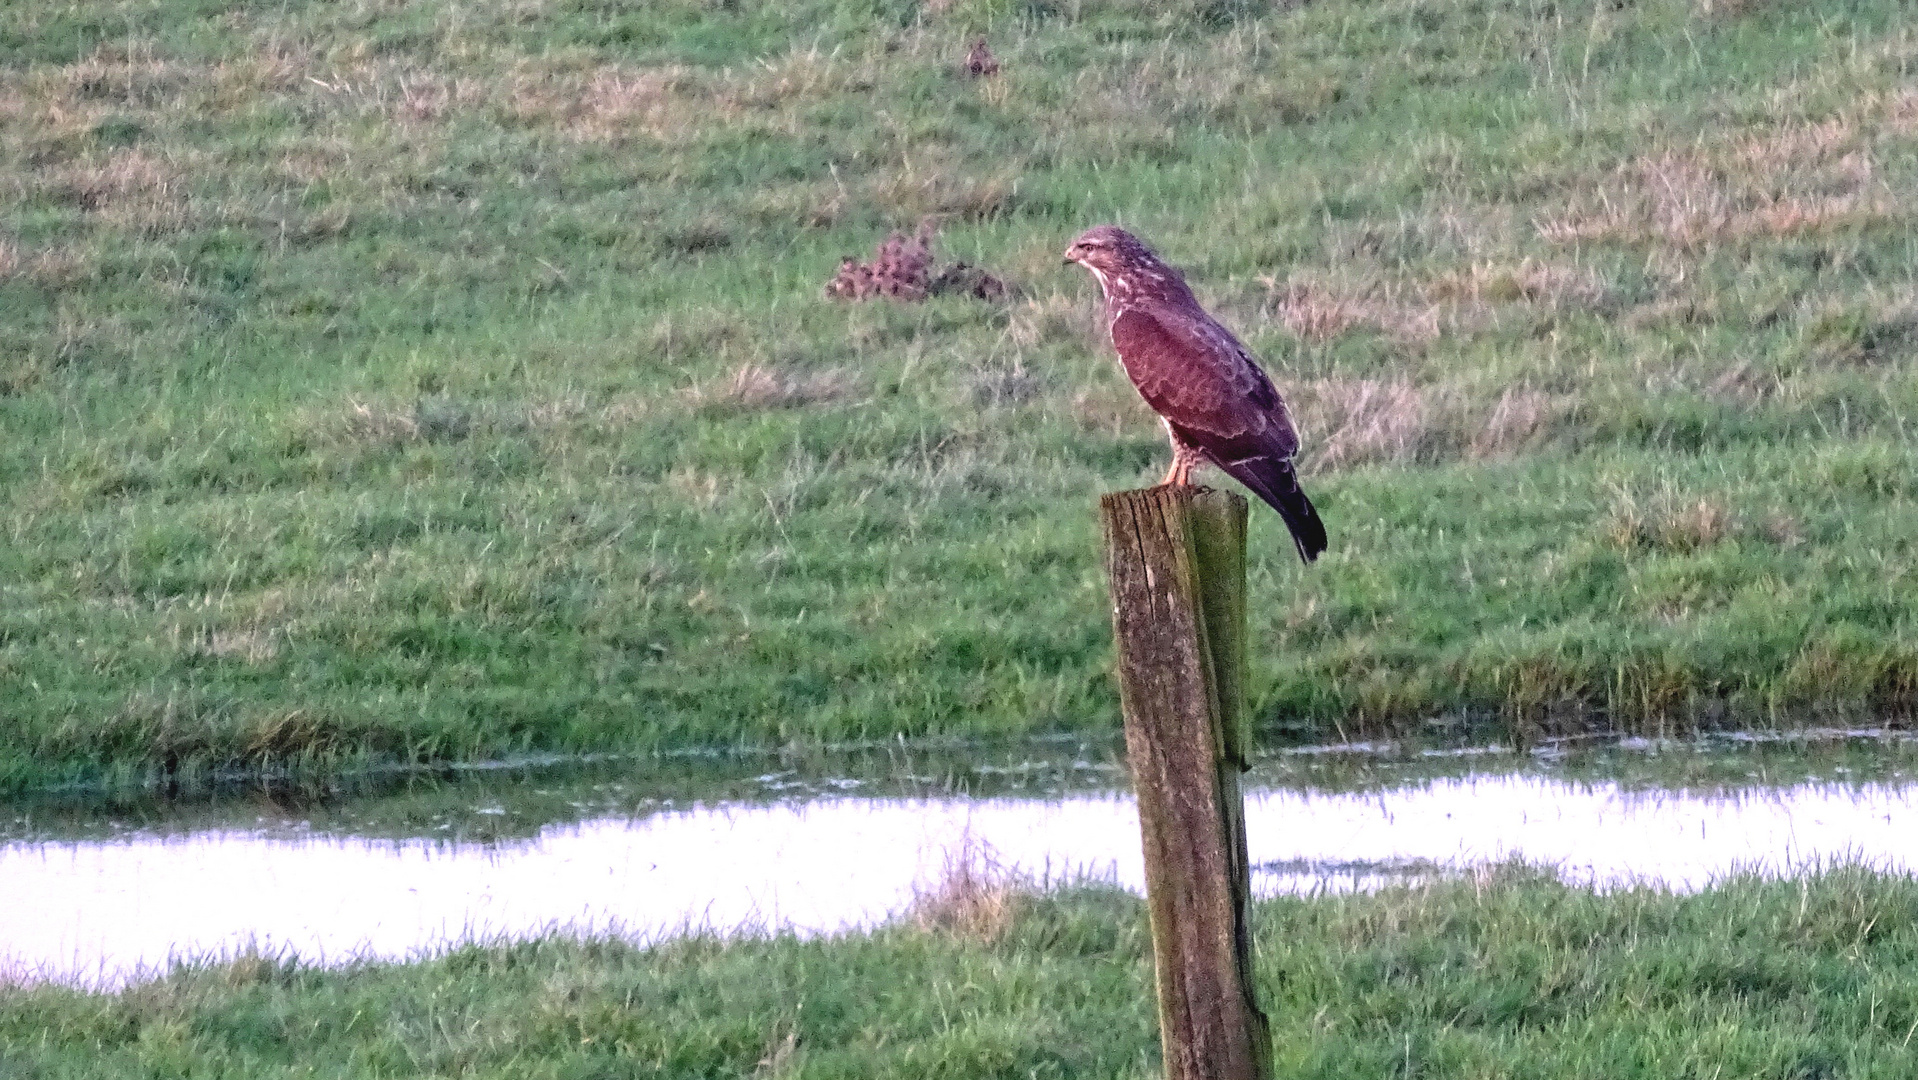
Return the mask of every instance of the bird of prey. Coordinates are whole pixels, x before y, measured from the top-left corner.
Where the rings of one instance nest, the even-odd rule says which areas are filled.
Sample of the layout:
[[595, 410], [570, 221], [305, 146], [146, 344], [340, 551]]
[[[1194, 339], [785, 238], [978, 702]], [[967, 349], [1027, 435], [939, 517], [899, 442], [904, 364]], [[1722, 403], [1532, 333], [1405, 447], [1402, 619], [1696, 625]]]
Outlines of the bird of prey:
[[1096, 276], [1104, 292], [1109, 337], [1130, 380], [1161, 419], [1172, 444], [1173, 463], [1162, 484], [1190, 485], [1192, 469], [1208, 461], [1245, 485], [1281, 515], [1304, 562], [1311, 563], [1327, 546], [1327, 533], [1314, 507], [1299, 486], [1294, 467], [1299, 440], [1285, 405], [1268, 377], [1238, 339], [1202, 308], [1178, 271], [1161, 260], [1137, 238], [1116, 226], [1100, 225], [1082, 234], [1065, 252], [1066, 262], [1082, 264]]

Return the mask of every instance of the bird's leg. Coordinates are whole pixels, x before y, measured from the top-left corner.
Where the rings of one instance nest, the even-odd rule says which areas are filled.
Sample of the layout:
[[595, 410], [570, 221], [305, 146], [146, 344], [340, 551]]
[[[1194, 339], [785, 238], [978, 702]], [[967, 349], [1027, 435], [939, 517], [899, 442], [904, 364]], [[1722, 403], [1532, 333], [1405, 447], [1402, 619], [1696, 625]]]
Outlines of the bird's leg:
[[1172, 429], [1169, 423], [1163, 421], [1173, 450], [1173, 458], [1170, 468], [1160, 485], [1185, 486], [1192, 486], [1191, 475], [1192, 471], [1204, 462], [1199, 451], [1185, 443]]

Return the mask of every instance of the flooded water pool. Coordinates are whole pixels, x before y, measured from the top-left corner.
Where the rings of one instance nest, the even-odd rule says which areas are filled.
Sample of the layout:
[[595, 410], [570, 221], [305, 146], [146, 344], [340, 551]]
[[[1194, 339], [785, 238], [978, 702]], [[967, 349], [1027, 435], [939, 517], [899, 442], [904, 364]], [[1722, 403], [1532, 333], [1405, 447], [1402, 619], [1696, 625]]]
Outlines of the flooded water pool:
[[[19, 976], [112, 985], [179, 960], [256, 948], [321, 961], [414, 955], [473, 938], [520, 937], [557, 928], [652, 938], [689, 931], [822, 933], [870, 926], [897, 915], [956, 858], [984, 859], [1041, 883], [1097, 877], [1138, 891], [1142, 880], [1136, 814], [1110, 747], [1051, 743], [985, 756], [880, 754], [767, 768], [767, 761], [710, 762], [689, 770], [652, 764], [408, 779], [372, 792], [266, 790], [186, 801], [46, 802], [0, 815], [0, 966]], [[1561, 755], [1292, 753], [1266, 760], [1247, 777], [1247, 824], [1255, 890], [1261, 894], [1359, 888], [1516, 860], [1554, 869], [1566, 882], [1603, 888], [1639, 883], [1692, 890], [1735, 870], [1782, 874], [1839, 861], [1918, 869], [1918, 761], [1904, 742], [1846, 739], [1812, 753], [1802, 746], [1616, 747]]]

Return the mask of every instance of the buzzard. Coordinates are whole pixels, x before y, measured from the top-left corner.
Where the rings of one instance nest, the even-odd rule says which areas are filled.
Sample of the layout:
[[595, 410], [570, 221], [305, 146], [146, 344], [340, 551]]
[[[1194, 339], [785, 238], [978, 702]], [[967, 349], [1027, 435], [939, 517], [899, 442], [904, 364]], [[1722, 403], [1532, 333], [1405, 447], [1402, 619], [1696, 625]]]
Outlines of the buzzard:
[[1299, 486], [1293, 464], [1299, 441], [1286, 407], [1267, 375], [1236, 337], [1201, 308], [1180, 272], [1162, 261], [1136, 237], [1116, 226], [1100, 225], [1085, 232], [1064, 252], [1067, 263], [1077, 262], [1097, 276], [1105, 296], [1107, 330], [1126, 373], [1147, 402], [1160, 416], [1172, 444], [1173, 462], [1163, 484], [1189, 485], [1192, 469], [1208, 461], [1245, 485], [1281, 515], [1304, 562], [1311, 563], [1327, 546], [1327, 533], [1314, 507]]

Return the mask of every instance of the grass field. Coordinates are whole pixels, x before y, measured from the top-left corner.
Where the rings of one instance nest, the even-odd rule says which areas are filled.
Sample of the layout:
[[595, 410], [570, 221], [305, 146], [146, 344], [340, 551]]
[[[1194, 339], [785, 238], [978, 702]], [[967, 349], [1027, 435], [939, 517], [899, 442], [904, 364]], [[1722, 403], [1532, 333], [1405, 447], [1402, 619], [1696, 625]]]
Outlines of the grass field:
[[[24, 1080], [329, 1077], [614, 1078], [1150, 1077], [1158, 1074], [1143, 904], [1126, 894], [1089, 890], [1039, 897], [991, 886], [927, 901], [913, 918], [870, 935], [824, 940], [684, 940], [651, 948], [559, 938], [497, 947], [470, 946], [422, 963], [323, 970], [256, 956], [188, 969], [112, 994], [0, 985], [0, 1070]], [[1272, 1020], [1278, 1077], [1524, 1077], [1539, 1080], [1781, 1080], [1906, 1078], [1918, 1067], [1918, 884], [1842, 868], [1802, 881], [1732, 880], [1691, 898], [1644, 890], [1600, 896], [1517, 870], [1363, 896], [1261, 902], [1254, 911], [1259, 989]]]
[[[788, 743], [1109, 727], [1115, 714], [1094, 496], [1157, 479], [1163, 438], [1097, 340], [1095, 287], [1057, 256], [1084, 226], [1119, 219], [1148, 237], [1268, 362], [1307, 434], [1304, 473], [1332, 533], [1332, 553], [1303, 571], [1269, 515], [1254, 522], [1252, 692], [1268, 739], [1491, 724], [1523, 734], [1597, 724], [1640, 730], [1908, 710], [1918, 698], [1918, 474], [1914, 182], [1918, 182], [1918, 36], [1895, 0], [1370, 0], [1112, 0], [479, 0], [67, 0], [0, 5], [0, 788], [218, 766], [476, 758], [518, 751]], [[1008, 301], [830, 302], [822, 291], [839, 261], [932, 214], [942, 250], [1010, 281]], [[970, 81], [958, 61], [983, 32], [1004, 69]]]

